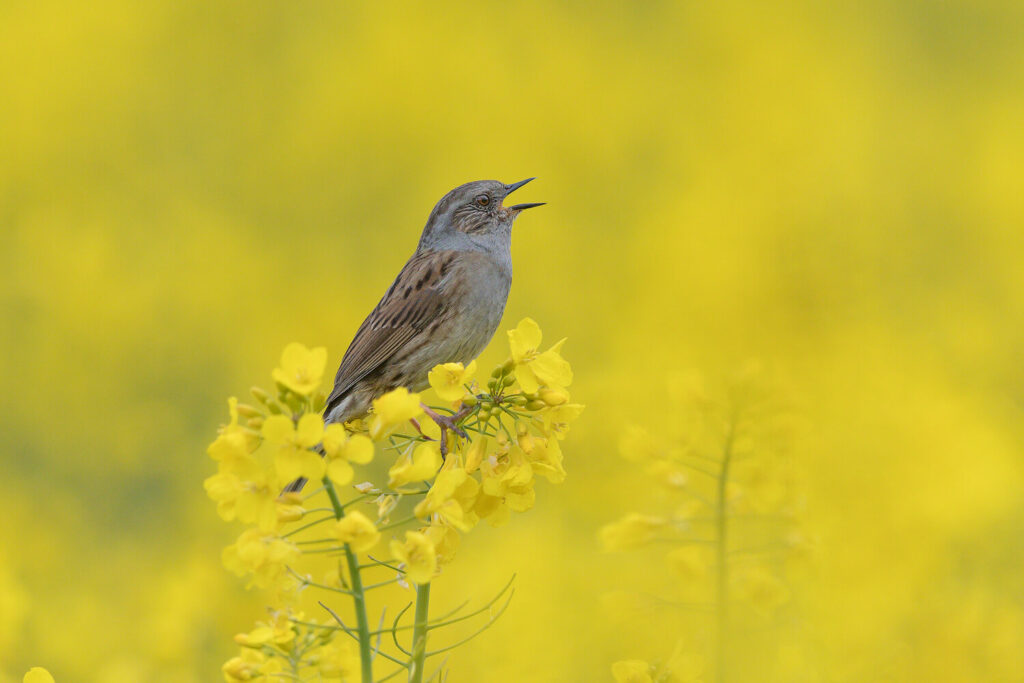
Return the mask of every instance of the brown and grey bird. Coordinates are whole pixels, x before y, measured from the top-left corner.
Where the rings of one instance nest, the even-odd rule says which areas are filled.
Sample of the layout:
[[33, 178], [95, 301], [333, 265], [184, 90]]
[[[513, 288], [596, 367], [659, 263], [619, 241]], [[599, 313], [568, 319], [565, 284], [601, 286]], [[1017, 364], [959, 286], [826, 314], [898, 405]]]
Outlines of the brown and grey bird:
[[[505, 197], [535, 178], [529, 178], [509, 185], [491, 179], [467, 183], [448, 192], [432, 210], [416, 249], [387, 292], [358, 329], [341, 362], [324, 413], [324, 421], [343, 423], [368, 414], [373, 399], [400, 386], [415, 392], [428, 386], [428, 371], [439, 363], [456, 362], [469, 363], [480, 354], [493, 336], [504, 311], [512, 280], [511, 231], [513, 222], [520, 212], [544, 203], [525, 203], [503, 206]], [[285, 490], [297, 490], [305, 482], [295, 482]]]

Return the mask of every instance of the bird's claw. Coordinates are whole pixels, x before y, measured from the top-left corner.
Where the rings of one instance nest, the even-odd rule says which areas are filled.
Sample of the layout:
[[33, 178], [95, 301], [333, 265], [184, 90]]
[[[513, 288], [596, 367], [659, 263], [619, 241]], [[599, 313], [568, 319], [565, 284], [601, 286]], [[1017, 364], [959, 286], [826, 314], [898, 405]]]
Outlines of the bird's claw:
[[468, 434], [456, 423], [466, 414], [462, 411], [451, 416], [440, 415], [425, 405], [421, 404], [421, 406], [427, 416], [438, 425], [441, 431], [440, 444], [440, 450], [442, 457], [447, 456], [448, 448], [447, 433], [449, 430], [462, 438], [468, 438]]

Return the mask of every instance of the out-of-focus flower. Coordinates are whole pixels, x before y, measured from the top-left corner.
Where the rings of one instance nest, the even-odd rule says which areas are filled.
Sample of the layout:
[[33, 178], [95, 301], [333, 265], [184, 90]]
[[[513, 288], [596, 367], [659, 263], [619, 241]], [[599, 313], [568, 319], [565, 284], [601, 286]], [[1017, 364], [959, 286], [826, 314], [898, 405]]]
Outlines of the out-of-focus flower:
[[350, 545], [355, 552], [365, 552], [371, 549], [380, 539], [380, 533], [372, 521], [359, 511], [351, 511], [346, 513], [344, 517], [336, 522], [334, 528], [334, 535], [341, 541]]
[[326, 365], [327, 352], [325, 347], [318, 347], [310, 349], [299, 343], [292, 343], [287, 345], [282, 353], [280, 367], [274, 369], [272, 373], [273, 379], [294, 392], [306, 397], [320, 385]]
[[542, 333], [536, 322], [529, 318], [524, 318], [515, 329], [508, 332], [512, 358], [515, 365], [515, 376], [522, 390], [529, 394], [535, 393], [542, 385], [552, 388], [564, 388], [571, 383], [573, 376], [570, 364], [561, 357], [560, 350], [566, 339], [563, 339], [546, 351], [540, 353], [539, 348], [542, 338]]
[[23, 683], [55, 683], [53, 676], [45, 668], [39, 667], [33, 667], [23, 676]]
[[372, 401], [373, 413], [369, 429], [369, 434], [372, 439], [377, 440], [385, 436], [393, 428], [402, 423], [415, 418], [422, 413], [421, 401], [419, 393], [410, 393], [406, 387], [400, 387]]
[[704, 548], [693, 545], [673, 549], [667, 555], [668, 562], [681, 578], [688, 581], [696, 581], [704, 578], [707, 572], [707, 560], [705, 556], [706, 552]]
[[620, 520], [602, 527], [599, 534], [602, 545], [606, 552], [617, 551], [639, 547], [653, 540], [658, 532], [666, 526], [666, 519], [634, 513], [629, 513]]
[[428, 382], [442, 400], [454, 402], [462, 398], [466, 393], [465, 384], [469, 382], [476, 370], [476, 360], [470, 362], [469, 367], [464, 367], [462, 363], [447, 363], [435, 366], [428, 374]]
[[322, 445], [328, 461], [326, 473], [335, 484], [345, 485], [351, 482], [354, 475], [354, 471], [350, 463], [365, 464], [371, 462], [374, 456], [374, 446], [372, 440], [362, 434], [355, 434], [350, 437], [342, 425], [333, 422], [325, 427], [322, 439]]
[[403, 455], [389, 470], [389, 487], [398, 488], [410, 483], [429, 479], [435, 476], [442, 464], [442, 458], [436, 442], [425, 442], [417, 445], [411, 454]]
[[262, 434], [267, 441], [279, 447], [275, 457], [275, 465], [278, 475], [282, 481], [287, 482], [302, 477], [315, 481], [322, 479], [326, 468], [323, 458], [317, 453], [310, 450], [320, 442], [324, 432], [323, 420], [319, 415], [307, 413], [302, 415], [296, 427], [288, 416], [280, 415], [272, 415], [263, 423]]
[[252, 575], [249, 585], [264, 588], [269, 587], [285, 573], [285, 565], [300, 556], [300, 551], [296, 545], [272, 533], [264, 532], [258, 529], [248, 529], [242, 533], [234, 544], [225, 548], [222, 554], [222, 561], [225, 567], [239, 576]]
[[230, 467], [223, 460], [219, 472], [204, 480], [204, 487], [209, 497], [217, 503], [218, 514], [227, 522], [236, 518], [245, 523], [257, 523], [262, 530], [269, 531], [274, 529], [278, 521], [278, 514], [276, 498], [279, 487], [274, 476], [254, 460], [250, 455], [242, 459], [235, 459]]
[[651, 672], [652, 668], [646, 661], [640, 660], [624, 660], [616, 662], [612, 665], [612, 673], [616, 683], [653, 683]]
[[749, 603], [754, 610], [764, 615], [770, 614], [790, 600], [790, 590], [774, 574], [762, 567], [752, 567], [734, 575], [733, 580], [733, 593], [737, 599]]
[[397, 540], [391, 540], [390, 547], [392, 556], [404, 565], [404, 570], [409, 581], [418, 584], [429, 583], [437, 569], [437, 562], [436, 549], [426, 534], [407, 530], [404, 543]]
[[258, 442], [257, 434], [239, 425], [238, 401], [235, 396], [228, 399], [231, 420], [229, 424], [220, 428], [217, 438], [210, 445], [207, 450], [211, 458], [220, 462], [230, 462], [237, 459], [244, 459], [254, 450]]
[[342, 683], [354, 683], [359, 680], [360, 670], [360, 660], [352, 641], [336, 639], [329, 643], [310, 652], [309, 661], [318, 671], [320, 677], [329, 680], [338, 680]]
[[266, 681], [277, 680], [276, 674], [279, 674], [285, 670], [285, 662], [278, 658], [266, 655], [260, 650], [246, 647], [241, 650], [240, 655], [227, 661], [222, 667], [225, 683], [239, 683], [247, 681]]
[[234, 639], [236, 643], [245, 647], [253, 647], [257, 648], [268, 644], [281, 645], [286, 644], [294, 640], [296, 636], [295, 628], [288, 612], [280, 610], [269, 623], [258, 623], [254, 629], [247, 633], [237, 634]]

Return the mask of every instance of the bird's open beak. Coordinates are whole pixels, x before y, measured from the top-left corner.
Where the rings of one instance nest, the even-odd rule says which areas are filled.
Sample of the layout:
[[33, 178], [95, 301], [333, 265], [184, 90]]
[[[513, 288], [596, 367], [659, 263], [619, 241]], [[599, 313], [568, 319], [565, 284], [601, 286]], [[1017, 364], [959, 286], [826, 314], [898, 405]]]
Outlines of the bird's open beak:
[[[506, 196], [536, 178], [534, 176], [506, 186]], [[525, 203], [513, 205], [505, 208], [510, 210], [519, 211], [543, 205], [546, 203], [541, 202], [539, 203]]]

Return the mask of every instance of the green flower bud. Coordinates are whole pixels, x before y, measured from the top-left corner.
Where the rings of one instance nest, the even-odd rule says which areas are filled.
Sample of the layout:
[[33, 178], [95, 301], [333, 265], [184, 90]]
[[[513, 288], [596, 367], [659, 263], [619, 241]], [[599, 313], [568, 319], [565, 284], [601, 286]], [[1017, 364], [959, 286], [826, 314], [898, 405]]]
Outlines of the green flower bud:
[[505, 374], [504, 367], [502, 366], [498, 366], [493, 369], [491, 373], [491, 377], [498, 378]]
[[516, 381], [515, 377], [511, 375], [506, 375], [502, 381], [503, 386], [507, 387], [512, 385]]
[[502, 366], [502, 374], [511, 374], [515, 366], [513, 359], [508, 359]]
[[477, 397], [474, 395], [470, 395], [463, 399], [462, 404], [470, 408], [477, 405], [478, 401]]
[[253, 386], [250, 390], [251, 393], [256, 400], [265, 405], [267, 405], [273, 400], [269, 394], [264, 390], [259, 387]]
[[261, 416], [257, 417], [250, 418], [246, 421], [247, 426], [257, 431], [261, 429], [265, 419]]
[[526, 408], [531, 411], [538, 411], [548, 406], [543, 400], [535, 399], [530, 401], [526, 404]]

